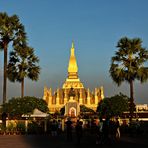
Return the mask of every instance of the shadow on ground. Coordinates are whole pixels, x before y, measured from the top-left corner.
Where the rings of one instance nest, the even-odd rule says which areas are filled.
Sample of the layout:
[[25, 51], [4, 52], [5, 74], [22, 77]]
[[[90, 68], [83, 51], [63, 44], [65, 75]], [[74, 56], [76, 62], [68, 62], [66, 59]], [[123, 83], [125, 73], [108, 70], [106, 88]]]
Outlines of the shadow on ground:
[[80, 148], [100, 148], [98, 147], [105, 148], [129, 148], [127, 147], [133, 148], [131, 147], [138, 148], [148, 148], [148, 144], [147, 139], [146, 139], [142, 141], [142, 137], [137, 139], [137, 137], [126, 137], [128, 136], [121, 137], [121, 139], [118, 143], [114, 143], [110, 142], [107, 144], [101, 146], [95, 144], [95, 136], [90, 134], [88, 135], [83, 136], [83, 137], [80, 144], [77, 144], [76, 137], [77, 136], [73, 135], [73, 140], [69, 142], [66, 140], [66, 136], [64, 132], [63, 134], [53, 137], [49, 135], [1, 135], [0, 138], [0, 148], [40, 148]]

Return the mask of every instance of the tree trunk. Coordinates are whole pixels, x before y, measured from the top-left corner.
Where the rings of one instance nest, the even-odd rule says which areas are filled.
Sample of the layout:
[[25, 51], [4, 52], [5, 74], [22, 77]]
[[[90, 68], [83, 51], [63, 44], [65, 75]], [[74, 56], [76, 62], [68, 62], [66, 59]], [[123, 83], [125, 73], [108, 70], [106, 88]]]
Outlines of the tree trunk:
[[23, 77], [21, 84], [21, 96], [23, 99], [24, 95], [24, 79]]
[[4, 65], [3, 78], [3, 103], [6, 103], [6, 99], [7, 89], [7, 47], [8, 45], [5, 41], [4, 43]]
[[130, 123], [132, 121], [134, 109], [134, 95], [133, 84], [133, 80], [131, 80], [130, 83]]

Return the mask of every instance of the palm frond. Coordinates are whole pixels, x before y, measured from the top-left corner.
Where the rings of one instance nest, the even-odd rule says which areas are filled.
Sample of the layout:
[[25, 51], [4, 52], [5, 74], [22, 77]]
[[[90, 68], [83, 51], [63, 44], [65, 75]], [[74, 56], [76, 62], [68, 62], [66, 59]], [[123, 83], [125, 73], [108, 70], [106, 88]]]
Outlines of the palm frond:
[[115, 57], [114, 55], [111, 59], [111, 64], [109, 72], [110, 72], [110, 75], [114, 82], [118, 84], [119, 86], [123, 81], [127, 81], [129, 84], [132, 79], [133, 81], [136, 79], [140, 80], [142, 83], [146, 81], [148, 78], [147, 69], [148, 68], [143, 66], [146, 61], [148, 61], [148, 51], [147, 49], [142, 47], [142, 40], [139, 38], [130, 39], [126, 37], [124, 37], [120, 39], [117, 44], [118, 51], [115, 52]]

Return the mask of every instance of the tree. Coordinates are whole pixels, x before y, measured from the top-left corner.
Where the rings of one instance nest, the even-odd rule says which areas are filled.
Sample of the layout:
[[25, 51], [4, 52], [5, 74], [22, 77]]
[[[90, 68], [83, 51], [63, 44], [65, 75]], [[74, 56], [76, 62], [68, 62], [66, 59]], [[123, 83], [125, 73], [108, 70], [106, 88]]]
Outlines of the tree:
[[49, 112], [48, 106], [46, 102], [42, 99], [39, 98], [26, 96], [27, 97], [19, 98], [13, 98], [8, 101], [8, 103], [4, 103], [2, 107], [3, 112], [7, 113], [9, 116], [9, 118], [18, 119], [20, 119], [23, 114], [29, 114], [33, 113], [33, 110], [37, 108], [39, 110], [46, 113]]
[[65, 112], [65, 106], [63, 106], [60, 110], [60, 114], [64, 116]]
[[128, 111], [129, 107], [128, 102], [129, 101], [128, 97], [120, 93], [121, 94], [110, 97], [105, 98], [98, 104], [97, 111], [98, 112], [100, 117], [104, 117], [109, 118], [116, 116], [120, 116], [124, 111]]
[[26, 46], [22, 47], [23, 46], [17, 46], [14, 51], [10, 52], [10, 55], [8, 67], [7, 66], [8, 76], [9, 80], [13, 82], [17, 81], [21, 83], [21, 97], [24, 97], [24, 78], [28, 77], [28, 78], [32, 80], [37, 81], [39, 76], [40, 71], [40, 67], [37, 64], [39, 61], [38, 57], [34, 55], [34, 49], [30, 47]]
[[91, 116], [93, 118], [95, 114], [95, 111], [94, 110], [90, 108], [85, 106], [86, 105], [80, 105], [80, 116], [85, 119], [89, 119]]
[[93, 109], [89, 108], [84, 105], [80, 105], [80, 112], [84, 113], [88, 112], [91, 113], [95, 113]]
[[26, 44], [26, 34], [24, 28], [25, 27], [21, 24], [19, 19], [17, 15], [8, 16], [6, 12], [2, 13], [0, 13], [0, 50], [4, 50], [4, 71], [3, 82], [3, 103], [7, 102], [6, 101], [6, 96], [7, 80], [7, 58], [8, 46], [11, 41], [12, 43], [12, 47], [14, 47], [19, 44]]
[[148, 67], [145, 67], [144, 65], [147, 60], [148, 62], [148, 51], [144, 48], [142, 46], [142, 42], [140, 38], [136, 38], [130, 39], [126, 37], [124, 37], [119, 40], [117, 44], [118, 51], [115, 52], [115, 56], [112, 57], [111, 66], [109, 71], [110, 73], [110, 75], [114, 82], [119, 86], [121, 85], [121, 83], [125, 81], [129, 83], [130, 85], [130, 121], [132, 120], [134, 108], [134, 95], [133, 84], [134, 80], [139, 80], [141, 83], [146, 82], [147, 78], [148, 80]]

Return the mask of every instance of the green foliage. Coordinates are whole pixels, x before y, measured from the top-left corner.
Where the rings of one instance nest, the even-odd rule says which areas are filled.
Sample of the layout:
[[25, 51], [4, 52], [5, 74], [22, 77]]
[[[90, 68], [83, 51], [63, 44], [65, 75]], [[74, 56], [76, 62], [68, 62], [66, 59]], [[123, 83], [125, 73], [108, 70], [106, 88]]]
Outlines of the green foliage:
[[14, 51], [10, 52], [10, 56], [9, 63], [7, 67], [8, 79], [12, 82], [13, 82], [17, 81], [21, 83], [21, 97], [24, 97], [24, 80], [26, 77], [34, 81], [37, 81], [39, 77], [40, 71], [40, 67], [38, 65], [39, 60], [37, 56], [35, 56], [34, 51], [34, 49], [30, 47], [26, 46], [16, 46]]
[[49, 111], [48, 108], [47, 103], [42, 99], [34, 97], [24, 97], [22, 98], [12, 98], [11, 101], [10, 99], [8, 103], [3, 104], [3, 112], [6, 112], [9, 116], [11, 118], [22, 118], [20, 117], [24, 114], [31, 114], [35, 108], [36, 108], [43, 112], [47, 112]]
[[94, 110], [85, 106], [86, 105], [80, 105], [80, 112], [84, 112], [83, 113], [87, 112], [94, 113]]
[[26, 44], [26, 35], [24, 27], [20, 22], [19, 17], [17, 15], [7, 16], [9, 15], [5, 12], [1, 12], [0, 15], [0, 48], [3, 49], [4, 49], [4, 45], [7, 44], [12, 41], [12, 43], [13, 47], [14, 47], [19, 44]]
[[7, 102], [6, 101], [7, 79], [7, 53], [9, 44], [11, 41], [12, 45], [11, 43], [13, 49], [17, 46], [22, 46], [26, 45], [26, 41], [27, 39], [24, 27], [20, 22], [19, 17], [17, 15], [7, 16], [9, 15], [5, 12], [0, 12], [0, 50], [3, 50], [4, 52], [4, 68], [3, 87], [3, 103]]
[[99, 114], [99, 116], [104, 117], [110, 117], [108, 118], [121, 115], [124, 111], [128, 111], [129, 107], [128, 103], [129, 101], [128, 97], [124, 96], [126, 95], [120, 94], [118, 95], [116, 95], [112, 97], [105, 98], [98, 104], [97, 111]]
[[63, 106], [60, 110], [60, 114], [63, 115], [65, 114], [65, 106]]
[[21, 122], [18, 122], [16, 126], [17, 131], [21, 132], [23, 135], [25, 132], [25, 123]]
[[134, 92], [133, 82], [134, 80], [138, 80], [142, 83], [147, 81], [148, 77], [148, 67], [144, 65], [148, 60], [148, 50], [142, 47], [142, 41], [140, 38], [136, 38], [130, 39], [126, 37], [124, 37], [120, 39], [117, 44], [118, 51], [115, 52], [115, 56], [112, 57], [111, 64], [109, 72], [110, 72], [110, 75], [113, 80], [118, 86], [122, 84], [121, 83], [125, 81], [129, 83], [130, 85], [130, 121], [132, 121], [134, 108]]
[[33, 121], [29, 123], [28, 126], [28, 133], [31, 134], [37, 134], [39, 130], [39, 127], [37, 123]]
[[13, 124], [15, 123], [9, 122], [7, 126], [7, 128], [8, 132], [12, 132], [16, 131], [16, 126]]
[[43, 134], [44, 132], [43, 124], [41, 122], [35, 121], [31, 121], [33, 122], [28, 123], [28, 131], [27, 129], [28, 134]]
[[148, 50], [142, 47], [142, 42], [140, 38], [128, 39], [130, 38], [124, 37], [122, 38], [121, 38], [117, 44], [118, 51], [115, 52], [115, 56], [112, 57], [112, 59], [111, 66], [109, 71], [112, 79], [113, 79], [113, 81], [119, 85], [124, 81], [126, 81], [129, 83], [134, 80], [136, 79], [143, 83], [144, 82], [148, 79], [148, 67], [144, 67], [144, 65], [148, 60]]
[[37, 64], [39, 61], [38, 57], [34, 55], [34, 49], [30, 47], [26, 46], [17, 46], [14, 51], [10, 52], [10, 58], [9, 63], [7, 68], [8, 76], [9, 80], [13, 82], [17, 81], [20, 82], [21, 82], [27, 77], [32, 80], [38, 80], [39, 75], [40, 71], [40, 67]]

